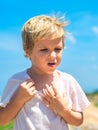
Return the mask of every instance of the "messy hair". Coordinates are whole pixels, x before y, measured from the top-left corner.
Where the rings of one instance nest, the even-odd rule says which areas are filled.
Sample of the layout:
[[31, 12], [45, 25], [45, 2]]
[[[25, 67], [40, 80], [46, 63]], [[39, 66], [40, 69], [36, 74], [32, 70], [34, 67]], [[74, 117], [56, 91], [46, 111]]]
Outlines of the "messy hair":
[[41, 15], [34, 17], [28, 20], [24, 25], [22, 29], [22, 33], [23, 47], [24, 51], [28, 51], [32, 50], [33, 47], [35, 43], [39, 41], [40, 40], [49, 39], [53, 40], [52, 39], [60, 38], [61, 37], [64, 41], [64, 36], [66, 32], [64, 28], [66, 25], [67, 27], [68, 22], [65, 22], [64, 18], [59, 17], [55, 16], [56, 15], [49, 17], [51, 16], [44, 15]]

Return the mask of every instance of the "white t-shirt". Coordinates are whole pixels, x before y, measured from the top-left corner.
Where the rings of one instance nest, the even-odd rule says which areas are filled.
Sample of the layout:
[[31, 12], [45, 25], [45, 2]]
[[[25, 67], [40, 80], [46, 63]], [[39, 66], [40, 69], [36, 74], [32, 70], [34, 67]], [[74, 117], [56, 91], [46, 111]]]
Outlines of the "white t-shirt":
[[[25, 104], [21, 110], [19, 112], [15, 119], [14, 128], [14, 130], [68, 130], [68, 126], [60, 116], [47, 107], [45, 105], [42, 101], [41, 98], [40, 91], [39, 91], [37, 96], [34, 97], [26, 103]], [[58, 71], [60, 73], [60, 77], [56, 84], [57, 89], [59, 90], [60, 94], [63, 94], [66, 90], [67, 95], [69, 99], [69, 105], [73, 110], [81, 112], [89, 105], [89, 102], [87, 98], [81, 88], [77, 81], [70, 75], [69, 74]], [[9, 102], [14, 93], [17, 89], [19, 86], [19, 84], [25, 80], [30, 78], [28, 74], [26, 69], [25, 71], [18, 73], [12, 76], [9, 80], [5, 88], [0, 104], [0, 106], [5, 107]]]

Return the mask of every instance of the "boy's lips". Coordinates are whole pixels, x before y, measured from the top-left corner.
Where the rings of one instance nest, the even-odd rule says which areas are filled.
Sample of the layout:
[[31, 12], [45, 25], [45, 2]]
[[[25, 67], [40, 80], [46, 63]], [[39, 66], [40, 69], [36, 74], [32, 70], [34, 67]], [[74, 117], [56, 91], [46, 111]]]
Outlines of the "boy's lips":
[[47, 66], [51, 66], [52, 67], [56, 65], [56, 63], [52, 62], [47, 64], [49, 65]]

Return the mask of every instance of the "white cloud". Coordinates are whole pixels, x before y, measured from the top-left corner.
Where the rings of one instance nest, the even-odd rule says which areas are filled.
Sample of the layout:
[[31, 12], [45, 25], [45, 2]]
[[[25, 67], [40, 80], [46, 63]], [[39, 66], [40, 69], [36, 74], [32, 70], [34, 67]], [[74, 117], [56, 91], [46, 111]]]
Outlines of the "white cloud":
[[95, 64], [92, 65], [94, 66], [92, 66], [94, 70], [98, 70], [98, 66], [95, 62]]
[[67, 40], [71, 42], [72, 43], [76, 43], [76, 40], [74, 36], [70, 33], [67, 35]]
[[98, 34], [98, 26], [93, 26], [92, 29], [94, 33]]
[[95, 56], [91, 56], [90, 59], [92, 61], [96, 61], [97, 59], [97, 57]]
[[[85, 37], [83, 38], [84, 41], [84, 39], [88, 41], [88, 37], [89, 38], [91, 39], [92, 35], [92, 30], [94, 34], [98, 35], [98, 16], [90, 14], [91, 13], [85, 12], [79, 12], [74, 14], [74, 19], [76, 19], [72, 21], [73, 26], [70, 28], [76, 33], [78, 33], [76, 35], [80, 37], [78, 38], [82, 37]], [[82, 39], [81, 40], [82, 42]]]

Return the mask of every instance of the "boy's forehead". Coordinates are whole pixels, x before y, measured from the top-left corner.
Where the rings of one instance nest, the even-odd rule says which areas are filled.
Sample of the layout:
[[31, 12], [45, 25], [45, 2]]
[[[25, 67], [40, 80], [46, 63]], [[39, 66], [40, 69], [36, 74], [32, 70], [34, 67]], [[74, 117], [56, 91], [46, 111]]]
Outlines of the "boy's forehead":
[[57, 46], [63, 45], [63, 43], [62, 38], [58, 38], [56, 39], [52, 39], [54, 40], [49, 39], [41, 40], [36, 43], [34, 44], [36, 44], [40, 47], [45, 46], [45, 47], [53, 45], [51, 46], [55, 46], [59, 45]]
[[50, 37], [51, 38], [47, 37], [49, 38], [44, 38], [37, 41], [37, 43], [41, 43], [52, 42], [57, 42], [57, 43], [63, 40], [63, 38], [61, 37], [55, 38], [53, 39]]

